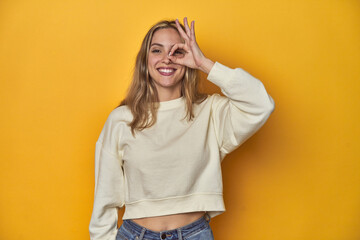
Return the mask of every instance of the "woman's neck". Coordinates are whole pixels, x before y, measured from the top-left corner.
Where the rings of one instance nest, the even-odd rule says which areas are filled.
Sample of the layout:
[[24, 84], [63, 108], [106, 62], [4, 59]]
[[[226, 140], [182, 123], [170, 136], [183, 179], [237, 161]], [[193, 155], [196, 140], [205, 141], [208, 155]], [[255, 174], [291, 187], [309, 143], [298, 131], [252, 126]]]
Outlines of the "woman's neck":
[[173, 91], [158, 91], [158, 97], [160, 102], [173, 100], [181, 97], [181, 93], [180, 88], [179, 90]]

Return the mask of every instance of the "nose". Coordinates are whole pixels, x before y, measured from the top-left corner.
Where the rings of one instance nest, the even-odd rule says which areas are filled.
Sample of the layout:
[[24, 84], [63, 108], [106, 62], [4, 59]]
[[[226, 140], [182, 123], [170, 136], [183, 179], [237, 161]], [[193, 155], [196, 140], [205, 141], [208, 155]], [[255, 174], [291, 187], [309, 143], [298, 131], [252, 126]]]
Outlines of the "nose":
[[170, 59], [168, 54], [164, 54], [163, 58], [163, 62], [168, 64], [171, 63], [171, 59]]

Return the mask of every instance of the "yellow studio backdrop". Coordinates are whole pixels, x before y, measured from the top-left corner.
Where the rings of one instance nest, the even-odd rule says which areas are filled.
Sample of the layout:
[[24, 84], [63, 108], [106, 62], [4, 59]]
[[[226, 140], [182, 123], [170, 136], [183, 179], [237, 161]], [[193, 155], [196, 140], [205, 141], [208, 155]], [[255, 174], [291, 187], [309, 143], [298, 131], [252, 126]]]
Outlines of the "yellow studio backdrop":
[[[115, 0], [97, 1], [1, 0], [0, 5], [0, 106], [1, 110], [0, 127], [0, 240], [34, 239], [39, 240], [74, 240], [89, 239], [88, 227], [92, 210], [94, 185], [94, 157], [95, 143], [108, 115], [124, 97], [130, 81], [136, 54], [148, 29], [159, 20], [173, 18], [195, 20], [195, 30], [199, 46], [207, 57], [233, 68], [240, 66], [262, 81], [276, 104], [275, 111], [261, 130], [223, 161], [223, 172], [226, 212], [212, 219], [211, 223], [216, 240], [238, 239], [243, 240], [360, 240], [360, 150], [359, 146], [360, 76], [360, 2], [356, 0], [282, 0], [166, 1], [127, 1]], [[202, 74], [202, 87], [210, 93], [221, 91], [207, 80]]]

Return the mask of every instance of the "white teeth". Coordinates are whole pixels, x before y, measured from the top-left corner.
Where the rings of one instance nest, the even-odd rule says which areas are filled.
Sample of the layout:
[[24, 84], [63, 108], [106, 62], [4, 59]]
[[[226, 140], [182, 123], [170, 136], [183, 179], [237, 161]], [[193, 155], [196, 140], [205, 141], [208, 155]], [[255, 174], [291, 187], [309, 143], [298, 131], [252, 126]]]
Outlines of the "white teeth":
[[167, 73], [174, 72], [174, 69], [159, 69], [160, 73], [161, 72]]

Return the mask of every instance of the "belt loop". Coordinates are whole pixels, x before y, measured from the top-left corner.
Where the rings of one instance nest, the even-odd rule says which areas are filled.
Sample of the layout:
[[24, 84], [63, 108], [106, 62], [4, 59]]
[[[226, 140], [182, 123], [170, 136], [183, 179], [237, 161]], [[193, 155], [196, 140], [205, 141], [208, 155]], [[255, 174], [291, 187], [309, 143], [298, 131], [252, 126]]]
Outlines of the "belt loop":
[[147, 228], [142, 228], [141, 234], [140, 235], [138, 239], [141, 240], [143, 239], [146, 229]]
[[209, 212], [206, 212], [205, 217], [206, 221], [209, 223], [211, 219], [211, 216], [207, 213]]
[[181, 228], [179, 228], [177, 229], [178, 235], [178, 240], [183, 240], [182, 235]]

